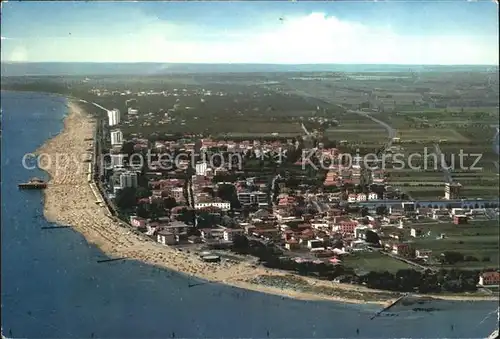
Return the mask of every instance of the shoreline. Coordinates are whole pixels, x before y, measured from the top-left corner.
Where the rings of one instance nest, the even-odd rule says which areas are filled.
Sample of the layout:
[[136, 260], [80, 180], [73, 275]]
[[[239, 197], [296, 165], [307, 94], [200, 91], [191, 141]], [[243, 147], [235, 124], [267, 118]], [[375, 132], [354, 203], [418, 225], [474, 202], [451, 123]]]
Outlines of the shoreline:
[[[400, 293], [396, 292], [369, 289], [363, 286], [333, 283], [289, 273], [244, 263], [230, 264], [226, 262], [211, 264], [203, 262], [196, 256], [146, 239], [113, 220], [105, 208], [96, 204], [94, 195], [87, 180], [88, 163], [82, 161], [78, 163], [66, 158], [59, 158], [57, 168], [49, 168], [43, 171], [49, 176], [48, 187], [43, 191], [44, 215], [48, 221], [71, 227], [84, 236], [87, 242], [94, 244], [108, 256], [123, 257], [158, 267], [168, 269], [213, 283], [219, 283], [248, 290], [302, 300], [325, 300], [345, 303], [387, 305], [397, 299]], [[56, 136], [48, 140], [34, 152], [37, 154], [44, 153], [49, 155], [50, 161], [55, 164], [58, 150], [81, 157], [93, 143], [84, 139], [93, 137], [95, 125], [90, 115], [84, 111], [75, 98], [66, 97], [68, 110], [63, 119], [63, 128]], [[288, 288], [279, 288], [250, 282], [249, 278], [255, 278], [261, 276], [285, 277], [290, 276], [301, 279], [307, 289], [319, 288], [330, 293], [316, 293]], [[499, 300], [491, 296], [433, 295], [422, 295], [422, 297], [447, 300], [473, 301], [478, 300]], [[45, 159], [41, 164], [46, 166], [48, 159]]]

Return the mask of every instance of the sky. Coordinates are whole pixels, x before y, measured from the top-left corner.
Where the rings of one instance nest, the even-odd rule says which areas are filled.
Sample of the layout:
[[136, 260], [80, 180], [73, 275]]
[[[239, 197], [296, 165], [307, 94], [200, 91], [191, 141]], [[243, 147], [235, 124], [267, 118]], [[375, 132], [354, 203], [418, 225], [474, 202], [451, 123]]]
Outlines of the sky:
[[498, 5], [493, 1], [435, 1], [376, 1], [370, 2], [348, 1], [326, 2], [295, 1], [189, 2], [101, 2], [85, 1], [65, 2], [2, 2], [1, 23], [1, 62], [126, 62], [227, 63], [312, 64], [325, 63], [366, 64], [498, 65]]

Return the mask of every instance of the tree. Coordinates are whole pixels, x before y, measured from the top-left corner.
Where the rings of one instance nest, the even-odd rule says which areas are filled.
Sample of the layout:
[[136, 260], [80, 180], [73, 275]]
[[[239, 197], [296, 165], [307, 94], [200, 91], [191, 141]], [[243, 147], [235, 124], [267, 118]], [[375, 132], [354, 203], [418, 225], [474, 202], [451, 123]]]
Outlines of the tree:
[[380, 244], [380, 239], [379, 235], [375, 232], [371, 230], [367, 230], [365, 236], [366, 243], [367, 242], [371, 244], [378, 245]]
[[376, 214], [379, 215], [386, 215], [388, 214], [387, 207], [384, 205], [376, 207]]
[[344, 246], [343, 241], [341, 239], [337, 239], [332, 242], [332, 247], [338, 249], [342, 249]]
[[177, 206], [177, 202], [176, 202], [175, 198], [171, 197], [168, 197], [163, 199], [163, 206], [164, 208], [169, 210]]
[[239, 234], [235, 234], [233, 238], [233, 248], [243, 250], [243, 249], [247, 249], [249, 246], [249, 242], [246, 236]]
[[118, 192], [115, 198], [115, 202], [118, 208], [124, 210], [130, 209], [134, 207], [135, 206], [137, 202], [136, 197], [136, 189], [132, 187], [127, 187]]
[[369, 211], [367, 207], [363, 207], [360, 212], [361, 212], [361, 216], [364, 217], [368, 216], [369, 215]]
[[137, 187], [136, 192], [136, 198], [139, 199], [147, 198], [151, 196], [151, 191], [143, 187]]
[[138, 205], [137, 204], [136, 211], [136, 215], [142, 218], [149, 218], [150, 216], [149, 212], [145, 205], [147, 205], [143, 203]]
[[463, 254], [459, 252], [450, 251], [446, 251], [441, 254], [441, 259], [442, 263], [452, 265], [458, 262], [464, 261], [464, 256]]
[[230, 185], [224, 184], [223, 185], [219, 185], [219, 187], [217, 191], [217, 196], [220, 198], [225, 201], [229, 201], [231, 205], [231, 209], [236, 209], [241, 207], [241, 205], [238, 199], [236, 189], [234, 185]]
[[163, 208], [163, 205], [156, 202], [155, 203], [149, 204], [149, 208], [151, 219], [156, 220], [160, 217], [163, 217], [165, 214], [165, 212]]
[[131, 141], [127, 141], [125, 142], [124, 142], [121, 148], [121, 149], [120, 153], [129, 155], [128, 156], [129, 159], [131, 155], [134, 154], [134, 146], [135, 146], [133, 142]]
[[185, 207], [187, 208], [183, 208], [179, 213], [177, 217], [177, 220], [182, 221], [186, 223], [192, 223], [194, 219], [195, 215], [195, 213], [193, 209], [189, 208]]

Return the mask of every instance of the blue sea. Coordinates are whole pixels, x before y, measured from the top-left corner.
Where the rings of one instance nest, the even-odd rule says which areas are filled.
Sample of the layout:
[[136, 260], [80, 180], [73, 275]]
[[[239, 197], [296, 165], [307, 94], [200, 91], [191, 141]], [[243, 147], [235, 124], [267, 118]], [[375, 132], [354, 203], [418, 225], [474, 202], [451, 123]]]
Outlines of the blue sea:
[[[497, 307], [495, 302], [460, 302], [442, 301], [422, 306], [396, 306], [393, 316], [383, 316], [369, 320], [380, 307], [371, 305], [353, 305], [331, 302], [313, 302], [293, 300], [216, 284], [208, 284], [189, 288], [190, 277], [131, 261], [120, 261], [98, 264], [97, 260], [107, 258], [100, 250], [86, 242], [80, 234], [70, 229], [42, 230], [42, 226], [52, 226], [43, 217], [41, 191], [19, 191], [16, 184], [35, 176], [47, 178], [42, 172], [23, 169], [22, 155], [33, 151], [45, 141], [59, 132], [66, 112], [65, 99], [45, 94], [1, 92], [2, 115], [1, 184], [2, 204], [2, 272], [1, 297], [3, 333], [8, 336], [30, 338], [170, 338], [244, 337], [259, 338], [336, 338], [341, 337], [388, 338], [393, 337], [478, 338], [487, 336], [495, 326], [496, 314], [482, 320]], [[432, 312], [413, 312], [412, 307], [434, 307], [440, 310]]]

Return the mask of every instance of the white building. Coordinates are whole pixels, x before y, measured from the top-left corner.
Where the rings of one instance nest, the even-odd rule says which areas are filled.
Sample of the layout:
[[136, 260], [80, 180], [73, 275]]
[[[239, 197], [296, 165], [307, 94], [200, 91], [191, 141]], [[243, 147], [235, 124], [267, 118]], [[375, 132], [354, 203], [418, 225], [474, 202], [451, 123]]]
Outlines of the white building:
[[165, 245], [175, 245], [176, 243], [176, 239], [174, 234], [170, 232], [165, 230], [162, 230], [157, 233], [157, 241], [162, 244]]
[[330, 228], [330, 224], [327, 222], [316, 221], [311, 223], [311, 226], [316, 229], [328, 229]]
[[242, 205], [248, 205], [257, 204], [260, 206], [264, 206], [268, 204], [267, 194], [264, 192], [259, 191], [255, 191], [253, 192], [241, 192], [237, 193], [238, 199]]
[[219, 208], [224, 211], [229, 211], [231, 206], [230, 207], [230, 203], [225, 201], [215, 201], [211, 202], [199, 202], [195, 203], [195, 209], [201, 209], [209, 207], [214, 207]]
[[445, 187], [444, 191], [445, 193], [445, 197], [444, 195], [445, 200], [450, 200], [459, 199], [462, 186], [461, 184], [456, 182], [451, 182], [453, 183], [445, 183]]
[[122, 167], [124, 166], [124, 162], [127, 157], [127, 155], [125, 154], [111, 154], [110, 157], [110, 164], [112, 168], [117, 168]]
[[199, 175], [206, 176], [206, 173], [208, 168], [208, 164], [205, 162], [199, 162], [201, 163], [197, 163], [195, 166], [196, 175]]
[[359, 193], [356, 197], [356, 201], [361, 202], [366, 201], [367, 199], [367, 195], [363, 193]]
[[107, 112], [108, 116], [108, 122], [109, 126], [114, 126], [119, 124], [121, 120], [121, 118], [120, 111], [117, 109], [112, 109], [114, 110], [110, 110]]
[[111, 145], [113, 146], [122, 145], [123, 143], [123, 135], [121, 131], [119, 130], [114, 130], [116, 131], [111, 131]]
[[378, 200], [378, 195], [379, 194], [372, 192], [368, 194], [368, 200]]
[[354, 237], [357, 239], [364, 239], [364, 235], [365, 235], [367, 230], [369, 230], [370, 229], [366, 226], [358, 226], [354, 228]]
[[128, 109], [128, 114], [131, 115], [136, 115], [138, 114], [138, 110], [136, 109], [134, 109], [130, 107]]
[[133, 187], [137, 187], [138, 185], [137, 172], [128, 171], [121, 174], [120, 174], [119, 178], [120, 188]]

